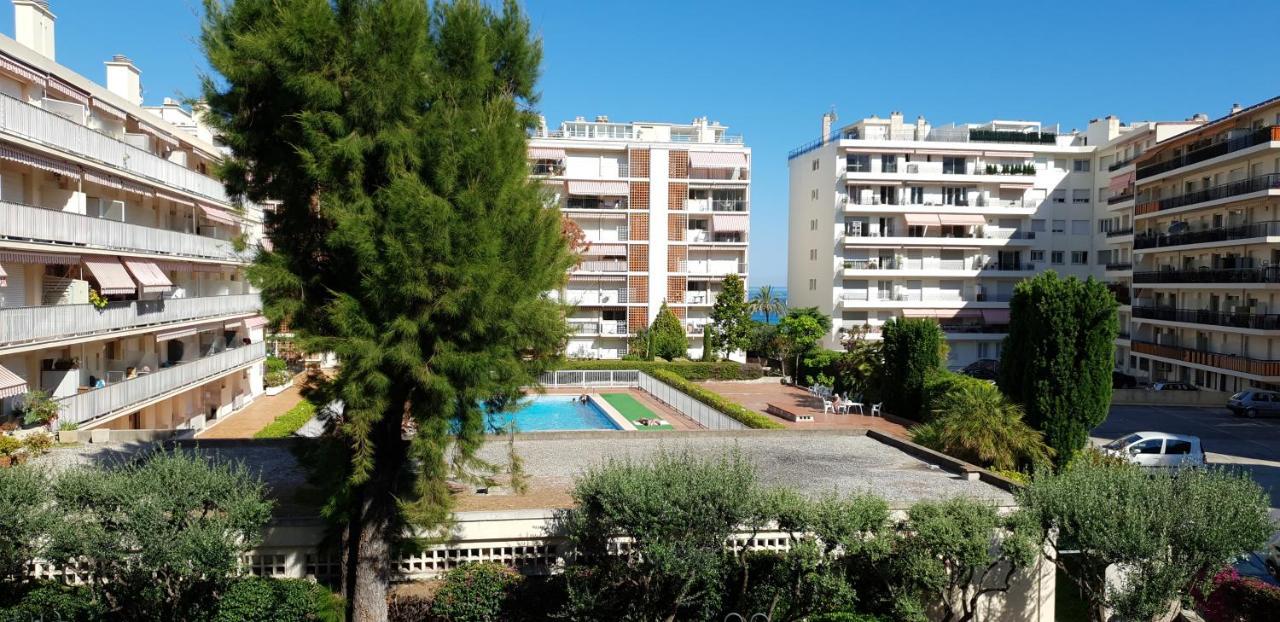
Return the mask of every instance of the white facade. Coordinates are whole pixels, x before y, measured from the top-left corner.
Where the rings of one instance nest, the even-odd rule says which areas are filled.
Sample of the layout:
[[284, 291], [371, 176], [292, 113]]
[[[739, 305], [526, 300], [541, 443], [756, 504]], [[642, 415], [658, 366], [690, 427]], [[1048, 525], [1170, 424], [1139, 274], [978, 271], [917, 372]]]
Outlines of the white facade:
[[198, 119], [169, 100], [159, 108], [143, 108], [139, 69], [121, 55], [106, 61], [106, 88], [54, 62], [54, 17], [46, 3], [14, 0], [18, 39], [0, 38], [0, 415], [13, 413], [29, 390], [43, 389], [62, 404], [61, 419], [88, 428], [143, 429], [199, 428], [262, 394], [263, 324], [259, 295], [247, 284], [243, 273], [262, 235], [262, 214], [258, 206], [233, 204], [211, 172], [222, 154]]
[[751, 151], [725, 127], [701, 117], [689, 125], [637, 122], [615, 123], [602, 116], [591, 122], [580, 117], [553, 131], [543, 127], [530, 139], [530, 159], [534, 175], [548, 187], [551, 202], [582, 229], [589, 244], [580, 265], [572, 272], [566, 289], [553, 294], [576, 305], [568, 321], [577, 330], [565, 354], [575, 358], [618, 358], [626, 354], [629, 335], [651, 323], [664, 301], [685, 324], [690, 343], [689, 356], [695, 358], [703, 353], [703, 330], [725, 274], [737, 273], [746, 281], [749, 225]]

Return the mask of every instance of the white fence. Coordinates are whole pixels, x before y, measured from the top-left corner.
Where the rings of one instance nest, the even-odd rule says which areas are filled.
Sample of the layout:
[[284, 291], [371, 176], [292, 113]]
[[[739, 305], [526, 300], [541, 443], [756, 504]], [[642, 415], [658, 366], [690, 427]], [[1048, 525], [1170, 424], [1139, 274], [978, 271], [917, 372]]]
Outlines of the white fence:
[[53, 210], [9, 203], [0, 203], [0, 237], [110, 250], [121, 250], [162, 254], [180, 257], [190, 257], [242, 262], [248, 260], [235, 251], [230, 241], [152, 227], [148, 227]]
[[0, 309], [0, 346], [39, 342], [55, 339], [106, 333], [146, 326], [154, 326], [199, 319], [258, 312], [262, 306], [258, 294], [235, 295], [138, 301], [113, 302], [101, 311], [88, 304], [25, 307]]
[[193, 386], [266, 357], [265, 342], [257, 342], [193, 361], [183, 363], [90, 391], [57, 400], [61, 406], [60, 421], [82, 423], [98, 417], [125, 410], [172, 391]]
[[639, 386], [639, 372], [635, 370], [562, 370], [543, 373], [539, 379], [539, 383], [547, 387], [634, 387]]
[[645, 391], [682, 414], [699, 423], [705, 428], [715, 430], [738, 430], [747, 429], [746, 425], [695, 399], [683, 392], [644, 373], [639, 373], [639, 388]]

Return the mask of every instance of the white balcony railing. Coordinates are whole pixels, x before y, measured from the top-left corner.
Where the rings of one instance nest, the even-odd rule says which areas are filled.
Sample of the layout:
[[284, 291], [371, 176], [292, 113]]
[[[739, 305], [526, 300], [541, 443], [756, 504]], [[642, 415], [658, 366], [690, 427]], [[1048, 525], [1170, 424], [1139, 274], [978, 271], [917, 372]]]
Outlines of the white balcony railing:
[[678, 263], [676, 272], [697, 275], [724, 275], [734, 273], [741, 275], [747, 273], [748, 264], [744, 261], [740, 261], [735, 264], [730, 262], [718, 261], [709, 262], [681, 260]]
[[583, 260], [575, 271], [580, 272], [626, 272], [628, 268], [626, 260]]
[[0, 238], [51, 243], [96, 249], [150, 253], [173, 256], [243, 262], [249, 259], [248, 255], [242, 255], [234, 250], [232, 242], [198, 235], [125, 223], [82, 215], [10, 203], [0, 203]]
[[624, 320], [587, 320], [569, 319], [567, 322], [572, 332], [581, 335], [627, 335], [627, 322]]
[[258, 312], [262, 306], [258, 294], [236, 295], [139, 301], [113, 302], [101, 310], [87, 304], [26, 307], [0, 309], [0, 346], [35, 343], [67, 338], [103, 334], [149, 326], [160, 326], [179, 322]]
[[685, 297], [686, 304], [714, 304], [718, 296], [718, 292], [710, 292], [699, 290], [692, 290], [686, 292]]
[[83, 423], [100, 417], [134, 408], [150, 400], [178, 390], [192, 387], [264, 358], [266, 354], [265, 342], [258, 342], [189, 362], [185, 362], [98, 389], [57, 400], [62, 407], [59, 420], [66, 422]]
[[165, 186], [177, 188], [226, 204], [230, 202], [220, 181], [128, 144], [118, 139], [12, 97], [0, 95], [0, 132], [11, 134], [81, 157], [105, 164], [111, 167], [153, 180]]

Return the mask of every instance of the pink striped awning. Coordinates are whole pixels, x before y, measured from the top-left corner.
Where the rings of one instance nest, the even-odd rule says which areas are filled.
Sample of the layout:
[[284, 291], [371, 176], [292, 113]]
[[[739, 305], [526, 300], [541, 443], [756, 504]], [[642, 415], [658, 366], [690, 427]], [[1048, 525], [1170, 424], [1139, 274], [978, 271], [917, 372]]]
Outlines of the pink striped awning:
[[1134, 170], [1114, 177], [1109, 180], [1108, 188], [1112, 196], [1123, 194], [1126, 189], [1130, 188], [1136, 179], [1136, 174]]
[[11, 58], [6, 55], [0, 55], [0, 69], [1, 69], [21, 78], [31, 81], [42, 87], [46, 84], [46, 75], [42, 72], [33, 69], [21, 62]]
[[940, 225], [940, 220], [938, 214], [905, 213], [904, 218], [908, 226], [936, 226]]
[[1024, 190], [1033, 188], [1033, 183], [1029, 182], [1024, 183], [1000, 183], [998, 187], [1001, 189], [1019, 189]]
[[568, 181], [568, 194], [573, 195], [602, 196], [629, 196], [629, 186], [628, 182], [622, 181]]
[[902, 316], [905, 318], [934, 318], [934, 309], [902, 309]]
[[123, 122], [127, 120], [127, 113], [115, 107], [96, 98], [91, 99], [91, 107], [103, 115], [118, 121]]
[[26, 381], [8, 369], [0, 365], [0, 399], [12, 397], [26, 393], [28, 390]]
[[1011, 319], [1011, 311], [1008, 309], [983, 309], [981, 312], [985, 323], [989, 325], [1000, 325], [1009, 324]]
[[529, 158], [537, 160], [554, 160], [561, 161], [566, 158], [566, 154], [563, 149], [538, 147], [531, 147], [529, 150]]
[[137, 291], [137, 287], [123, 264], [115, 259], [91, 259], [87, 258], [82, 262], [98, 282], [99, 292], [104, 295], [124, 295], [133, 294]]
[[689, 156], [689, 167], [694, 168], [705, 168], [709, 169], [718, 168], [748, 168], [746, 154], [739, 152], [700, 152], [690, 151]]
[[57, 97], [69, 100], [87, 107], [90, 105], [90, 98], [86, 93], [55, 76], [50, 76], [46, 86], [46, 91]]
[[985, 218], [979, 215], [959, 214], [939, 214], [939, 221], [941, 225], [978, 226], [987, 224]]
[[157, 293], [170, 291], [173, 287], [172, 283], [160, 268], [153, 262], [135, 259], [124, 259], [123, 263], [141, 287], [141, 293]]
[[87, 169], [84, 172], [84, 180], [89, 182], [96, 183], [112, 188], [126, 191], [135, 194], [143, 196], [150, 196], [154, 194], [152, 190], [144, 185], [133, 182], [129, 180]]
[[744, 232], [748, 230], [749, 226], [749, 216], [744, 214], [734, 214], [712, 213], [712, 228], [716, 231], [737, 231]]
[[3, 159], [27, 165], [54, 173], [78, 178], [81, 170], [71, 165], [23, 151], [9, 146], [0, 146], [0, 159]]
[[4, 269], [2, 264], [0, 265], [0, 287], [7, 287], [8, 285], [7, 278], [7, 274]]
[[156, 195], [158, 198], [171, 201], [183, 205], [190, 207], [195, 207], [195, 203], [193, 200], [182, 197], [178, 195], [160, 190], [156, 190]]
[[246, 330], [262, 327], [266, 325], [269, 321], [263, 316], [259, 315], [248, 318], [244, 320], [244, 326]]
[[217, 264], [195, 263], [191, 262], [173, 261], [158, 261], [155, 262], [160, 269], [168, 271], [187, 273], [195, 272], [212, 273], [221, 273], [232, 269], [228, 266]]
[[5, 251], [0, 253], [0, 261], [24, 264], [63, 265], [76, 265], [81, 263], [81, 258], [79, 255], [67, 254], [46, 254], [32, 253], [10, 252]]
[[982, 316], [980, 310], [970, 309], [903, 309], [902, 314], [904, 318], [958, 319], [967, 318], [975, 319]]
[[198, 327], [184, 327], [155, 333], [155, 337], [157, 341], [166, 341], [195, 335], [198, 331]]
[[220, 209], [201, 204], [199, 206], [202, 213], [208, 218], [213, 221], [229, 225], [236, 225], [239, 223], [232, 214]]

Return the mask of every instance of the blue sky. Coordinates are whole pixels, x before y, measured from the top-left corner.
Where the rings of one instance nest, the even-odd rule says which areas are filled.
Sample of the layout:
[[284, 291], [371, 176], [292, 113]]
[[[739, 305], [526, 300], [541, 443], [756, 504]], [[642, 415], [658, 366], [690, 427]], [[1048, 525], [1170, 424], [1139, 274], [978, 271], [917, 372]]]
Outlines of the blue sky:
[[[1218, 118], [1236, 101], [1246, 105], [1280, 94], [1274, 66], [1280, 47], [1268, 29], [1280, 20], [1280, 2], [1096, 1], [938, 2], [911, 3], [850, 1], [788, 2], [653, 0], [638, 3], [523, 0], [545, 47], [541, 108], [551, 124], [580, 115], [608, 114], [612, 119], [686, 122], [703, 114], [744, 135], [754, 154], [750, 284], [786, 284], [787, 150], [818, 136], [820, 115], [834, 105], [842, 123], [899, 109], [910, 119], [922, 113], [933, 124], [1026, 118], [1082, 130], [1089, 119], [1115, 113], [1124, 121], [1182, 119], [1199, 111]], [[132, 57], [142, 70], [146, 101], [198, 93], [197, 73], [205, 67], [197, 47], [200, 4], [197, 0], [56, 0], [58, 61], [99, 82], [105, 78], [102, 62], [118, 52]], [[0, 7], [0, 32], [12, 36], [12, 10]]]

